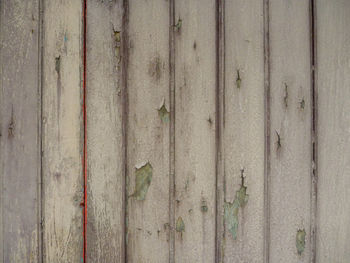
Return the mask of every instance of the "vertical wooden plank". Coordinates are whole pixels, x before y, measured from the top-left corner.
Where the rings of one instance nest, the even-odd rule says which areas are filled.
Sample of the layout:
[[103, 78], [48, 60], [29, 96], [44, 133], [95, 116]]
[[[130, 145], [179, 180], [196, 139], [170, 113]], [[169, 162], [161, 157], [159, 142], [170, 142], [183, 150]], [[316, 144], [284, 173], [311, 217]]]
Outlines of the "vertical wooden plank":
[[81, 104], [82, 98], [81, 76], [82, 68], [82, 2], [78, 0], [72, 1], [64, 0], [62, 1], [44, 1], [44, 24], [43, 29], [44, 33], [43, 70], [43, 143], [42, 147], [43, 153], [43, 181], [44, 185], [43, 192], [45, 198], [43, 206], [44, 226], [44, 232], [43, 241], [45, 262], [81, 262], [83, 250], [83, 224], [81, 203], [83, 198], [82, 151], [82, 145], [83, 137]]
[[128, 262], [169, 262], [169, 245], [168, 241], [169, 223], [169, 90], [169, 2], [161, 0], [149, 1], [130, 0], [129, 5], [129, 35], [128, 90], [127, 170], [128, 180], [128, 204], [127, 208], [128, 218], [128, 235], [127, 258]]
[[38, 66], [39, 56], [38, 43], [39, 37], [39, 0], [29, 1], [0, 1], [0, 8], [0, 89], [0, 123], [1, 127], [0, 138], [0, 173], [1, 187], [0, 222], [1, 226], [0, 239], [0, 262], [39, 262], [39, 255], [38, 239], [39, 235], [39, 217], [40, 206], [39, 193], [40, 169], [40, 98]]
[[[236, 0], [225, 2], [225, 64], [224, 123], [223, 141], [224, 153], [225, 197], [224, 211], [225, 229], [224, 262], [261, 262], [264, 246], [264, 87], [264, 60], [263, 1], [252, 1]], [[244, 185], [242, 181], [242, 175], [244, 179]]]
[[88, 224], [86, 237], [87, 241], [87, 262], [122, 262], [124, 258], [123, 248], [124, 244], [124, 220], [123, 203], [124, 199], [123, 184], [123, 153], [122, 118], [121, 73], [122, 58], [121, 49], [123, 6], [123, 1], [105, 1], [87, 0], [87, 95], [86, 99], [87, 117], [87, 161], [88, 165], [87, 198], [87, 220]]
[[215, 262], [215, 218], [216, 210], [215, 206], [216, 174], [215, 158], [216, 154], [215, 136], [216, 118], [216, 29], [216, 6], [214, 0], [188, 1], [180, 0], [175, 2], [175, 51], [176, 114], [175, 125], [175, 169], [176, 173], [175, 184], [176, 189], [175, 224], [176, 235], [175, 240], [175, 262]]
[[224, 214], [225, 192], [224, 155], [224, 141], [223, 143], [224, 126], [225, 98], [224, 94], [225, 92], [225, 1], [220, 0], [216, 2], [216, 78], [215, 113], [216, 122], [215, 127], [216, 131], [215, 135], [216, 152], [215, 154], [216, 190], [215, 196], [216, 200], [215, 218], [216, 224], [215, 243], [215, 262], [224, 262], [224, 252], [225, 237]]
[[[309, 6], [309, 1], [286, 1], [270, 0], [270, 29], [271, 95], [271, 124], [270, 129], [271, 139], [270, 146], [271, 152], [270, 195], [270, 262], [309, 262], [310, 252], [310, 210], [311, 204], [310, 200], [311, 180], [311, 120], [310, 57]], [[306, 246], [301, 244], [306, 233]], [[297, 239], [300, 239], [299, 252], [297, 246]]]
[[317, 252], [317, 262], [348, 262], [350, 257], [349, 245], [350, 241], [350, 228], [349, 224], [350, 212], [349, 198], [350, 194], [350, 152], [349, 148], [350, 136], [350, 104], [349, 100], [350, 94], [350, 56], [349, 52], [350, 40], [350, 32], [349, 28], [350, 20], [350, 2], [345, 0], [330, 1], [316, 0], [317, 20], [316, 19], [317, 30], [317, 76], [318, 106], [318, 213]]
[[175, 33], [173, 25], [175, 25], [175, 0], [169, 0], [169, 26], [168, 24], [169, 31], [169, 93], [170, 113], [169, 136], [169, 201], [169, 229], [170, 227], [169, 236], [169, 263], [175, 263], [175, 163], [175, 146], [176, 142], [175, 137], [175, 102], [176, 96], [175, 73]]

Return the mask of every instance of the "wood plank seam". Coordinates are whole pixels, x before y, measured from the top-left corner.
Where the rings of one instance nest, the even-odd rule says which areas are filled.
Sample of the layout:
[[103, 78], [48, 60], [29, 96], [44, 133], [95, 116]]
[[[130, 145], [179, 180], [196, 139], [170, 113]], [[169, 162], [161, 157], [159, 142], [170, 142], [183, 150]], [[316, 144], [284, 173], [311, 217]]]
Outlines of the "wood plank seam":
[[174, 30], [175, 20], [175, 0], [170, 0], [169, 7], [169, 73], [170, 71], [169, 82], [170, 119], [169, 140], [169, 193], [169, 221], [170, 227], [169, 232], [170, 236], [169, 255], [169, 263], [175, 263], [175, 231], [174, 233], [175, 225], [175, 34]]
[[121, 90], [123, 102], [122, 103], [122, 136], [123, 146], [122, 144], [123, 152], [123, 186], [124, 198], [123, 202], [124, 219], [123, 244], [124, 262], [128, 262], [127, 243], [128, 245], [128, 190], [128, 183], [127, 179], [128, 171], [127, 163], [128, 153], [128, 117], [129, 106], [128, 93], [128, 66], [129, 54], [128, 50], [129, 44], [128, 30], [129, 18], [129, 0], [123, 0], [123, 7], [122, 30], [122, 86]]
[[83, 140], [83, 167], [84, 183], [84, 187], [83, 216], [83, 262], [85, 263], [86, 261], [86, 239], [87, 217], [87, 160], [87, 156], [86, 127], [87, 122], [86, 109], [86, 18], [86, 8], [87, 8], [86, 4], [86, 0], [84, 0], [83, 3], [83, 110], [83, 133], [84, 131]]
[[270, 235], [270, 202], [269, 187], [270, 181], [269, 177], [270, 173], [270, 50], [269, 27], [269, 0], [265, 0], [263, 1], [264, 33], [264, 79], [265, 101], [264, 99], [265, 107], [265, 122], [265, 140], [264, 173], [264, 254], [263, 258], [265, 263], [269, 263]]
[[38, 236], [38, 255], [39, 263], [44, 262], [44, 253], [43, 238], [44, 240], [43, 223], [44, 196], [43, 180], [44, 176], [43, 171], [43, 162], [42, 158], [43, 146], [43, 136], [42, 138], [43, 130], [43, 84], [43, 47], [43, 31], [43, 20], [44, 0], [39, 0], [38, 17], [38, 78], [39, 110], [38, 132], [39, 156], [40, 163], [39, 167], [40, 171], [39, 170], [38, 187], [38, 200], [39, 204], [38, 215], [38, 223], [39, 227]]
[[316, 261], [316, 246], [317, 224], [317, 183], [318, 179], [317, 172], [317, 153], [318, 149], [317, 144], [317, 114], [318, 116], [317, 107], [317, 89], [316, 80], [317, 55], [316, 50], [317, 52], [316, 23], [316, 0], [310, 0], [310, 8], [309, 12], [310, 20], [310, 48], [311, 86], [311, 115], [312, 120], [311, 131], [312, 144], [311, 177], [311, 189], [310, 193], [311, 201], [311, 213], [310, 236], [310, 245], [311, 247], [310, 262], [315, 263]]
[[225, 104], [224, 106], [225, 96], [225, 0], [216, 1], [216, 21], [217, 25], [216, 36], [216, 79], [216, 128], [216, 134], [215, 138], [216, 142], [216, 187], [215, 185], [216, 190], [215, 199], [216, 197], [215, 208], [216, 213], [215, 224], [215, 262], [222, 262], [224, 258], [223, 242], [225, 233], [225, 227], [222, 214], [225, 195], [225, 178], [223, 166], [223, 157], [224, 147], [223, 142], [224, 114]]

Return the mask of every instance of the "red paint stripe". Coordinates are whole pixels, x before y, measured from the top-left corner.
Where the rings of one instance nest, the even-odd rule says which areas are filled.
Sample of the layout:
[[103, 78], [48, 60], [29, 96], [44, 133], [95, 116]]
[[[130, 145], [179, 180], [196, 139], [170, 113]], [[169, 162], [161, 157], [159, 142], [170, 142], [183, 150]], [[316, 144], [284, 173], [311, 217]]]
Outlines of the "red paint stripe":
[[85, 263], [86, 261], [86, 238], [87, 216], [87, 163], [87, 159], [86, 126], [87, 122], [86, 107], [86, 0], [84, 0], [83, 5], [83, 115], [84, 129], [83, 156], [83, 161], [82, 159], [83, 164], [84, 186], [83, 216], [83, 262]]

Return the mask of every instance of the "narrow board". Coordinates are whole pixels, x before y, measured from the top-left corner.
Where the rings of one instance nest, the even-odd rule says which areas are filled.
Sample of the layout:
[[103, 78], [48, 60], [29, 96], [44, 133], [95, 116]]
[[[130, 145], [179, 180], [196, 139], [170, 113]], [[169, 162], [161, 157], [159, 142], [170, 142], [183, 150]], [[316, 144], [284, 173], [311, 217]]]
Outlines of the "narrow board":
[[[270, 89], [271, 95], [270, 116], [271, 120], [270, 132], [271, 168], [269, 189], [270, 215], [270, 241], [269, 262], [310, 262], [310, 247], [311, 171], [312, 150], [311, 141], [311, 116], [310, 41], [309, 18], [309, 1], [286, 1], [270, 0], [269, 24], [270, 36], [270, 72], [271, 76]], [[302, 244], [305, 238], [306, 244]]]
[[82, 16], [82, 4], [80, 0], [75, 1], [64, 0], [60, 1], [44, 1], [43, 40], [43, 82], [42, 107], [43, 143], [42, 147], [43, 155], [43, 192], [44, 196], [43, 205], [44, 228], [43, 243], [44, 262], [82, 262], [83, 250], [83, 209], [81, 205], [83, 197], [82, 153], [83, 147], [82, 86], [82, 35], [83, 31]]
[[128, 118], [127, 135], [127, 175], [128, 189], [127, 212], [127, 262], [169, 262], [169, 256], [169, 156], [169, 71], [169, 2], [161, 0], [149, 1], [129, 0], [128, 46], [128, 78], [127, 85], [128, 101], [126, 113]]
[[35, 0], [28, 1], [0, 1], [0, 59], [1, 63], [0, 74], [0, 123], [1, 127], [0, 136], [0, 210], [1, 214], [0, 225], [1, 229], [0, 236], [0, 262], [39, 262], [39, 226], [40, 194], [39, 190], [40, 176], [40, 103], [39, 68], [39, 1]]
[[175, 123], [175, 190], [175, 262], [215, 262], [215, 231], [216, 203], [215, 199], [216, 193], [216, 167], [215, 163], [216, 149], [215, 129], [216, 124], [216, 10], [215, 0], [198, 0], [192, 1], [180, 0], [175, 2], [175, 23], [174, 27], [175, 33]]
[[[225, 76], [223, 128], [223, 152], [224, 166], [223, 171], [225, 179], [225, 202], [222, 208], [225, 225], [225, 232], [223, 246], [224, 262], [262, 262], [262, 257], [264, 250], [264, 124], [264, 40], [263, 1], [252, 1], [237, 0], [225, 2]], [[244, 179], [243, 185], [242, 175]]]
[[123, 207], [124, 198], [123, 159], [122, 114], [121, 69], [123, 57], [121, 53], [122, 24], [123, 10], [122, 1], [104, 1], [87, 0], [87, 34], [86, 38], [87, 50], [87, 81], [86, 100], [87, 122], [86, 132], [87, 140], [87, 170], [88, 174], [87, 187], [87, 232], [86, 236], [87, 248], [87, 262], [124, 262], [124, 214]]
[[350, 191], [350, 152], [349, 148], [350, 136], [350, 100], [350, 55], [349, 51], [350, 43], [350, 2], [345, 0], [328, 1], [324, 0], [316, 0], [316, 24], [317, 32], [316, 36], [317, 52], [317, 77], [316, 82], [318, 93], [318, 178], [318, 213], [317, 252], [316, 259], [318, 263], [335, 262], [349, 262], [350, 254], [349, 246], [350, 240], [350, 205], [349, 201]]

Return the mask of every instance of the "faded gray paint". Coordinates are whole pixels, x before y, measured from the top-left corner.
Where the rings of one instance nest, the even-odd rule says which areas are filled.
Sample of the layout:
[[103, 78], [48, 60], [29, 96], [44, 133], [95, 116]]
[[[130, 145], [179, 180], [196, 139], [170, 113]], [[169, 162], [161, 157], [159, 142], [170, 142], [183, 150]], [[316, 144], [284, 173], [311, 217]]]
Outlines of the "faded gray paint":
[[40, 113], [39, 58], [39, 0], [20, 1], [0, 1], [0, 142], [0, 226], [0, 262], [38, 262], [40, 257], [39, 252], [39, 244], [40, 230], [39, 226], [40, 198], [40, 125]]
[[[335, 262], [345, 262], [349, 257], [348, 161], [348, 88], [349, 80], [348, 31], [350, 4], [344, 0], [317, 0], [301, 2], [269, 0], [259, 1], [167, 0], [148, 1], [130, 0], [101, 1], [87, 0], [87, 81], [87, 196], [87, 262], [263, 262]], [[83, 255], [83, 184], [82, 165], [84, 129], [82, 111], [83, 1], [6, 0], [0, 2], [0, 108], [0, 226], [0, 262], [81, 262]]]

